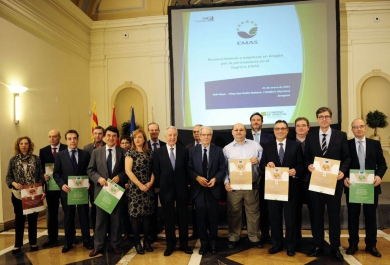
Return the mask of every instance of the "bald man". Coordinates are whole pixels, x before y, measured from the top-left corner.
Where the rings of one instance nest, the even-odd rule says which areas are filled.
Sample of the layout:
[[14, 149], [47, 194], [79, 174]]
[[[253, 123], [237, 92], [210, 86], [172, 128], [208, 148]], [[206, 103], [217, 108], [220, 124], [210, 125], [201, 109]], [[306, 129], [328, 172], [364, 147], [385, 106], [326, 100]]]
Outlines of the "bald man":
[[[60, 190], [50, 191], [46, 189], [47, 213], [47, 218], [48, 240], [42, 244], [43, 247], [47, 247], [56, 243], [58, 236], [58, 211], [60, 200]], [[66, 149], [68, 147], [65, 145], [60, 143], [61, 137], [60, 133], [57, 129], [52, 129], [48, 134], [49, 145], [41, 149], [40, 150], [39, 155], [41, 162], [42, 168], [45, 169], [45, 164], [50, 163], [54, 164], [55, 158], [58, 152]], [[49, 181], [50, 176], [45, 173], [44, 177], [46, 181]]]

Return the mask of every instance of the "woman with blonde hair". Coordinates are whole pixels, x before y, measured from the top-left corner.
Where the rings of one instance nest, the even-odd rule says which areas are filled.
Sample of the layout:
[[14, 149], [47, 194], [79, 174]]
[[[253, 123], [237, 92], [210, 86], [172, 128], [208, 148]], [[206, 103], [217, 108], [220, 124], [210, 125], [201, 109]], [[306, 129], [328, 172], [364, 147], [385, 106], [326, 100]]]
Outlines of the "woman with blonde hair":
[[[26, 216], [23, 213], [21, 193], [23, 186], [42, 182], [44, 174], [39, 157], [33, 154], [34, 148], [34, 144], [28, 136], [18, 137], [14, 144], [14, 156], [10, 159], [6, 179], [6, 184], [12, 191], [11, 199], [14, 207], [15, 219], [15, 244], [12, 253], [15, 254], [19, 253], [23, 244], [24, 226]], [[36, 212], [27, 215], [28, 225], [28, 235], [30, 246], [30, 251], [38, 251], [37, 240], [37, 221], [38, 213]], [[44, 194], [41, 200], [44, 200], [45, 196]]]

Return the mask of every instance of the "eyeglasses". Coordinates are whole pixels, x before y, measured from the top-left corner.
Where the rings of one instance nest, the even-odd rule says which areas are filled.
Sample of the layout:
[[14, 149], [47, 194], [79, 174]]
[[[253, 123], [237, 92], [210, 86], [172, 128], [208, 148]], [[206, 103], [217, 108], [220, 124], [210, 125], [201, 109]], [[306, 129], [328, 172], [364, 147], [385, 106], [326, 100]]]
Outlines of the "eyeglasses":
[[213, 135], [211, 134], [201, 134], [201, 136], [210, 137]]
[[352, 126], [352, 129], [361, 129], [365, 128], [365, 125], [358, 125], [356, 126]]
[[304, 128], [308, 126], [305, 124], [301, 124], [303, 125], [296, 125], [296, 128]]
[[199, 133], [199, 130], [195, 131], [193, 131], [194, 134]]
[[317, 118], [321, 120], [327, 120], [331, 118], [332, 117], [327, 115], [325, 116], [318, 116]]
[[122, 142], [119, 144], [124, 145], [130, 144], [130, 142]]
[[289, 128], [284, 128], [286, 127], [282, 128], [274, 128], [274, 131], [284, 131], [288, 129]]

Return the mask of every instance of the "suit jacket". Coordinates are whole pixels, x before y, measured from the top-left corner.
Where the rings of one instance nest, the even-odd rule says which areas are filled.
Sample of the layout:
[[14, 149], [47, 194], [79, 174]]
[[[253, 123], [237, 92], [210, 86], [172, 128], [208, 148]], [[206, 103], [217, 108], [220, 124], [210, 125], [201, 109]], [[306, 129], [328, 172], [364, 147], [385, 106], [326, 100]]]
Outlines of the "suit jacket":
[[173, 169], [172, 165], [170, 160], [168, 151], [166, 147], [157, 149], [157, 151], [153, 152], [153, 172], [155, 177], [156, 187], [160, 187], [160, 201], [165, 202], [174, 200], [177, 198], [181, 200], [187, 200], [188, 198], [187, 192], [188, 188], [187, 168], [188, 162], [188, 151], [186, 148], [176, 144], [176, 154], [175, 169]]
[[[387, 169], [387, 164], [385, 159], [383, 153], [380, 142], [378, 141], [366, 138], [366, 147], [365, 170], [375, 170], [374, 176], [378, 176], [382, 179]], [[351, 162], [350, 169], [359, 169], [360, 167], [359, 161], [356, 149], [355, 138], [348, 141], [349, 148], [351, 157]], [[379, 184], [378, 186], [374, 188], [375, 195], [381, 194], [381, 188]], [[347, 193], [349, 192], [349, 188], [345, 187], [344, 191]]]
[[76, 172], [73, 168], [68, 149], [59, 152], [56, 157], [54, 166], [54, 170], [53, 175], [56, 182], [61, 190], [61, 197], [66, 198], [68, 194], [61, 189], [64, 184], [68, 184], [68, 176], [80, 176], [87, 175], [87, 168], [89, 163], [90, 157], [88, 151], [82, 150], [77, 148], [78, 156], [78, 166]]
[[265, 177], [265, 168], [268, 162], [273, 162], [276, 167], [287, 167], [291, 169], [294, 168], [296, 171], [296, 178], [289, 176], [289, 194], [292, 195], [292, 194], [296, 195], [298, 191], [298, 178], [302, 178], [305, 171], [302, 148], [300, 144], [290, 139], [286, 139], [286, 143], [285, 152], [284, 156], [283, 163], [280, 163], [279, 154], [279, 149], [276, 144], [276, 140], [263, 146], [263, 150], [262, 155], [260, 162], [260, 173], [263, 180]]
[[[92, 156], [92, 152], [95, 148], [95, 144], [94, 143], [90, 143], [90, 144], [84, 146], [83, 150], [85, 150], [89, 152], [90, 156]], [[103, 140], [103, 146], [107, 145], [106, 144]]]
[[[209, 176], [208, 179], [216, 178], [216, 183], [211, 189], [212, 193], [216, 199], [220, 199], [222, 191], [222, 187], [224, 187], [224, 179], [226, 175], [226, 167], [225, 158], [223, 152], [221, 148], [211, 143], [209, 151], [208, 164], [207, 175]], [[191, 198], [194, 199], [198, 194], [202, 187], [197, 180], [196, 181], [197, 176], [203, 176], [203, 166], [202, 162], [203, 154], [202, 145], [197, 145], [189, 151], [188, 173], [191, 184]]]
[[[98, 181], [99, 178], [102, 177], [107, 180], [109, 178], [109, 174], [107, 165], [106, 152], [106, 147], [102, 148], [94, 149], [88, 167], [87, 172], [89, 176], [93, 183], [94, 193], [94, 198], [95, 200], [102, 188]], [[116, 159], [114, 167], [112, 173], [112, 178], [115, 176], [119, 176], [120, 180], [118, 183], [120, 186], [124, 188], [128, 178], [126, 174], [125, 175], [124, 160], [125, 150], [117, 146], [115, 147], [116, 155]]]
[[[51, 145], [49, 145], [45, 147], [40, 149], [39, 154], [39, 155], [41, 162], [42, 168], [45, 172], [45, 164], [48, 163], [54, 163], [55, 161], [54, 157], [53, 157]], [[57, 153], [63, 150], [67, 149], [67, 145], [60, 143], [60, 146], [58, 151], [57, 149]]]
[[[331, 135], [328, 146], [327, 151], [324, 156], [322, 153], [319, 135], [320, 128], [316, 128], [311, 132], [307, 135], [305, 142], [305, 163], [307, 168], [311, 164], [313, 164], [315, 156], [320, 157], [331, 159], [339, 160], [341, 161], [339, 170], [343, 172], [346, 177], [349, 173], [349, 169], [351, 162], [346, 133], [335, 129], [331, 129]], [[343, 179], [337, 181], [336, 192], [341, 192], [342, 194], [343, 184]]]
[[190, 149], [195, 146], [195, 140], [189, 144], [185, 146], [187, 149]]
[[[260, 138], [260, 144], [262, 147], [267, 144], [275, 140], [272, 134], [267, 133], [263, 131], [261, 131]], [[254, 140], [253, 133], [252, 135], [252, 130], [248, 130], [246, 135], [246, 139]]]
[[[159, 139], [160, 148], [166, 146], [166, 143], [160, 140]], [[153, 150], [151, 143], [151, 140], [150, 140], [148, 141], [147, 141], [149, 149], [152, 150]]]

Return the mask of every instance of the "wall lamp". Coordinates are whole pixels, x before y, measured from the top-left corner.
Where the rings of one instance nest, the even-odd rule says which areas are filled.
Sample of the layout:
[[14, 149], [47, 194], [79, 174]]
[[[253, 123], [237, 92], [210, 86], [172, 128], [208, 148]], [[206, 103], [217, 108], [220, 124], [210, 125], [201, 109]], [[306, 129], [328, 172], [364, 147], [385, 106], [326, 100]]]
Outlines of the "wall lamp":
[[14, 93], [14, 120], [15, 124], [18, 124], [20, 119], [21, 114], [21, 110], [20, 95], [21, 94], [28, 90], [28, 88], [23, 86], [15, 85], [8, 85], [9, 90], [13, 93]]

